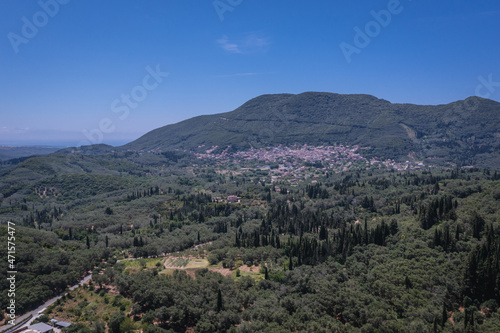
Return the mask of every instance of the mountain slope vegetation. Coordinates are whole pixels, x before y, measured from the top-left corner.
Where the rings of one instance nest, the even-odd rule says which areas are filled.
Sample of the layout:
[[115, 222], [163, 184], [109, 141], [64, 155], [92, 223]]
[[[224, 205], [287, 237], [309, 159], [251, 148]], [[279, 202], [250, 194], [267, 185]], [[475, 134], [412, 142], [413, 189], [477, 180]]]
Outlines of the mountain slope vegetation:
[[156, 129], [123, 147], [124, 149], [149, 151], [154, 150], [164, 151], [173, 149], [200, 150], [217, 146], [222, 150], [229, 146], [235, 150], [275, 145], [310, 144], [355, 144], [372, 148], [370, 154], [380, 157], [402, 159], [410, 157], [427, 160], [440, 164], [450, 162], [461, 165], [495, 166], [500, 164], [498, 153], [500, 146], [500, 103], [476, 97], [444, 105], [395, 104], [369, 95], [343, 95], [330, 93], [309, 92], [296, 95], [288, 94], [265, 95], [252, 99], [233, 111], [219, 114], [201, 116]]

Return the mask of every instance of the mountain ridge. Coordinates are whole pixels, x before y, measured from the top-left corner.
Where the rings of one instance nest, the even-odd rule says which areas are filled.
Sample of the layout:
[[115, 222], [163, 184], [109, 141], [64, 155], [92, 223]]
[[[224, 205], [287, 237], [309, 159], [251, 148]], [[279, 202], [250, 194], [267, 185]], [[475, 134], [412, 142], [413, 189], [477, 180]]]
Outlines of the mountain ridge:
[[179, 150], [197, 151], [215, 146], [237, 150], [266, 146], [300, 144], [356, 144], [372, 148], [371, 154], [383, 157], [403, 159], [410, 155], [440, 163], [455, 163], [461, 165], [495, 166], [500, 164], [499, 152], [500, 144], [500, 103], [491, 100], [475, 97], [446, 104], [432, 105], [420, 105], [408, 103], [394, 103], [366, 94], [341, 94], [317, 92], [307, 92], [299, 94], [266, 94], [251, 99], [232, 111], [209, 115], [203, 115], [158, 128], [119, 148], [137, 151], [156, 151]]

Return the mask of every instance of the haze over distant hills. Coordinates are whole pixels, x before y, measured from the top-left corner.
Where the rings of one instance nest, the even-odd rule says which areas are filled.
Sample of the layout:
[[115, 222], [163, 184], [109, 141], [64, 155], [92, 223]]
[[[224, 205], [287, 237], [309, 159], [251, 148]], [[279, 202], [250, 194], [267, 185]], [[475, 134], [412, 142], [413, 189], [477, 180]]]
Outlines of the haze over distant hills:
[[26, 156], [37, 155], [45, 155], [50, 154], [57, 151], [61, 149], [61, 147], [39, 146], [0, 146], [0, 161], [4, 161], [17, 158], [21, 158]]
[[386, 158], [402, 159], [413, 158], [440, 164], [450, 162], [459, 164], [495, 167], [500, 164], [500, 103], [486, 99], [474, 97], [444, 105], [393, 104], [385, 100], [368, 95], [346, 95], [316, 92], [308, 92], [297, 95], [289, 94], [264, 95], [254, 98], [233, 111], [219, 114], [200, 116], [153, 130], [136, 140], [121, 147], [128, 150], [163, 151], [179, 149], [188, 150], [205, 150], [215, 146], [224, 149], [230, 146], [232, 150], [246, 149], [253, 147], [300, 144], [344, 144], [371, 147], [370, 154]]

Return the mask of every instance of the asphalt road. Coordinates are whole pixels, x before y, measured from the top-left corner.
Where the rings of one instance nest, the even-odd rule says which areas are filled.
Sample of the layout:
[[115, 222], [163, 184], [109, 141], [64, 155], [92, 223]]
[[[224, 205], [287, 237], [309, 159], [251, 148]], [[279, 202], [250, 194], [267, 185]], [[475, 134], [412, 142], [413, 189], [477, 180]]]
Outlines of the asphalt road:
[[[50, 306], [51, 305], [61, 298], [63, 294], [50, 299], [42, 305], [37, 308], [36, 309], [24, 314], [16, 319], [15, 322], [17, 323], [21, 322], [32, 314], [32, 318], [26, 323], [21, 326], [29, 325], [32, 321], [36, 319], [39, 311]], [[79, 283], [74, 285], [69, 288], [71, 291], [87, 282], [91, 279], [92, 275], [93, 274], [89, 274], [82, 279]], [[11, 325], [7, 325], [0, 327], [0, 332], [6, 329], [11, 328], [12, 331], [17, 328], [18, 325], [13, 326]], [[11, 332], [9, 330], [7, 333]]]

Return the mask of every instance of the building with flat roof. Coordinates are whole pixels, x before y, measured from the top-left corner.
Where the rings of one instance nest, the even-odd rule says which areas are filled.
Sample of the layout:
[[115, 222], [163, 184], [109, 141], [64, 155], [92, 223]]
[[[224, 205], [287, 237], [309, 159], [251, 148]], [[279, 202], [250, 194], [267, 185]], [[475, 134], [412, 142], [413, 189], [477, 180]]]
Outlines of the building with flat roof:
[[55, 323], [55, 326], [61, 328], [67, 328], [71, 326], [72, 324], [67, 322], [61, 321], [59, 321]]
[[37, 333], [53, 333], [53, 327], [44, 323], [38, 323], [28, 327], [28, 330], [24, 332]]

